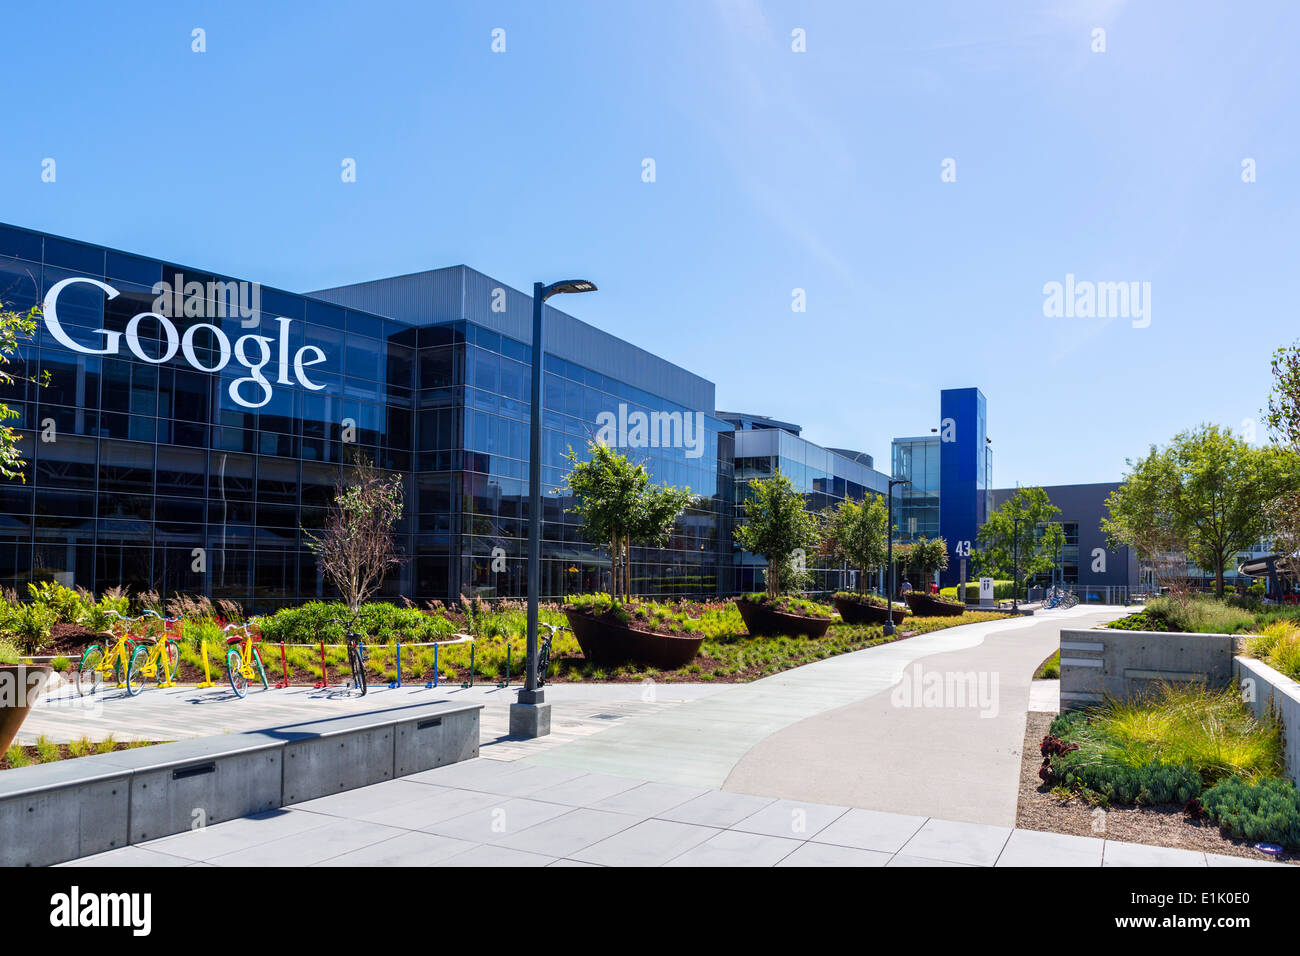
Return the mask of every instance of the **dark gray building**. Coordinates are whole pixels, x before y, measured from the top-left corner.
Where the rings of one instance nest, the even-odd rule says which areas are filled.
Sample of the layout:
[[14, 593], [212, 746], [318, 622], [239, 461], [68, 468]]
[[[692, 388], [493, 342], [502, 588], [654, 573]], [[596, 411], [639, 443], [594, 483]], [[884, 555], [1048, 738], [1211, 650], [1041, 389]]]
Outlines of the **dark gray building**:
[[[1061, 556], [1057, 580], [1077, 592], [1082, 600], [1102, 600], [1104, 595], [1090, 596], [1089, 589], [1099, 591], [1108, 587], [1138, 588], [1139, 582], [1139, 562], [1136, 553], [1129, 547], [1110, 548], [1100, 525], [1107, 512], [1105, 502], [1108, 495], [1119, 487], [1118, 481], [1044, 487], [1052, 504], [1062, 511], [1056, 519], [1063, 525], [1066, 543]], [[994, 489], [992, 506], [999, 507], [1013, 495], [1016, 489]]]

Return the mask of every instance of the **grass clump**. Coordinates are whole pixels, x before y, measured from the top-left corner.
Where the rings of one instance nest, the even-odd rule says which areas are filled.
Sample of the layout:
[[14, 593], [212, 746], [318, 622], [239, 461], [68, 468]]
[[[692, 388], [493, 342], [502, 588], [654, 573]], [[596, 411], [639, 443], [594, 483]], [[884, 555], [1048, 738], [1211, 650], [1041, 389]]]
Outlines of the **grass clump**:
[[1244, 609], [1213, 598], [1182, 596], [1163, 596], [1148, 602], [1143, 611], [1110, 623], [1108, 627], [1115, 629], [1182, 632], [1189, 633], [1232, 634], [1249, 630], [1256, 625], [1255, 615]]
[[1291, 850], [1300, 849], [1300, 795], [1292, 781], [1275, 778], [1249, 782], [1236, 778], [1227, 778], [1206, 793], [1202, 801], [1205, 810], [1226, 835], [1237, 839], [1275, 843]]

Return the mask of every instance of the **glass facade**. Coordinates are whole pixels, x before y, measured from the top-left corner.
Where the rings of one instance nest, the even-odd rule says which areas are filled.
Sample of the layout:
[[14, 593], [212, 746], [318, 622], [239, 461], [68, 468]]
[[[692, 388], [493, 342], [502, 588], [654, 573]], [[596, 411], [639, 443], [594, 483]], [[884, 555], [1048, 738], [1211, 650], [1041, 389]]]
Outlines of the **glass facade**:
[[[404, 479], [407, 504], [398, 540], [409, 560], [385, 582], [383, 596], [447, 600], [462, 594], [523, 596], [531, 347], [464, 318], [425, 325], [261, 286], [222, 298], [228, 278], [34, 232], [0, 226], [0, 304], [23, 313], [56, 291], [57, 321], [47, 314], [11, 358], [15, 382], [0, 391], [17, 416], [7, 423], [20, 434], [25, 479], [0, 483], [0, 584], [20, 588], [31, 579], [49, 579], [98, 591], [117, 586], [233, 598], [259, 611], [329, 594], [302, 531], [320, 526], [349, 461], [359, 452]], [[602, 411], [696, 412], [585, 366], [548, 354], [544, 387], [543, 596], [608, 587], [606, 562], [558, 495], [569, 447], [582, 456]], [[700, 447], [627, 449], [645, 462], [655, 481], [690, 486], [703, 500], [680, 520], [668, 548], [633, 550], [634, 587], [644, 594], [699, 596], [731, 591], [732, 440], [730, 427], [703, 409]], [[174, 315], [159, 303], [159, 282], [177, 289]]]
[[[743, 522], [745, 502], [753, 495], [748, 485], [751, 479], [772, 477], [779, 469], [804, 496], [807, 510], [819, 513], [846, 499], [861, 501], [869, 494], [880, 494], [887, 489], [887, 477], [864, 464], [817, 445], [783, 429], [761, 426], [751, 429], [743, 428], [735, 434], [736, 522]], [[855, 572], [831, 563], [817, 555], [806, 555], [807, 568], [812, 577], [810, 591], [834, 591], [856, 587]], [[737, 589], [747, 592], [763, 590], [766, 563], [761, 557], [739, 550], [736, 557]]]
[[907, 479], [912, 483], [895, 488], [893, 521], [898, 530], [897, 540], [909, 542], [923, 536], [928, 539], [939, 537], [940, 463], [940, 444], [937, 438], [896, 438], [892, 444], [893, 476]]

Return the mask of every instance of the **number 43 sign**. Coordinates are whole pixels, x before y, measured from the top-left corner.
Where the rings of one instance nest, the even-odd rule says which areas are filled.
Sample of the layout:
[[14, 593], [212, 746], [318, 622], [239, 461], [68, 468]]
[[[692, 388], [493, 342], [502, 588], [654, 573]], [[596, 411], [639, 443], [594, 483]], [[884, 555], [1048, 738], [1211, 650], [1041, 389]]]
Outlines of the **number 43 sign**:
[[955, 542], [954, 553], [957, 557], [971, 557], [971, 542], [968, 540]]

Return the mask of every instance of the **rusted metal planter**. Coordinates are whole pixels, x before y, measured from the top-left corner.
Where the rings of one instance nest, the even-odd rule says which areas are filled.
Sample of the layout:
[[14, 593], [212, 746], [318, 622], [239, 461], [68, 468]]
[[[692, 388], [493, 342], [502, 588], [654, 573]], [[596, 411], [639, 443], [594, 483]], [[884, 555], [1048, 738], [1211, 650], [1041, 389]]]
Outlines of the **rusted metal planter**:
[[0, 752], [6, 751], [16, 736], [31, 707], [43, 691], [52, 669], [49, 665], [0, 665]]
[[904, 597], [913, 614], [923, 617], [959, 616], [965, 612], [964, 604], [950, 603], [921, 592], [909, 591]]
[[737, 600], [736, 605], [750, 634], [756, 636], [778, 636], [783, 635], [821, 638], [833, 622], [832, 618], [816, 618], [779, 611], [764, 605], [743, 600]]
[[[886, 608], [868, 602], [836, 597], [833, 602], [845, 623], [857, 625], [885, 624], [890, 613]], [[894, 625], [901, 624], [908, 612], [905, 608], [894, 606], [892, 610]]]
[[687, 634], [677, 635], [656, 633], [621, 622], [611, 614], [598, 616], [566, 608], [565, 612], [571, 629], [586, 659], [595, 664], [603, 666], [630, 663], [640, 663], [662, 670], [674, 670], [687, 664], [696, 657], [704, 638], [703, 634]]

